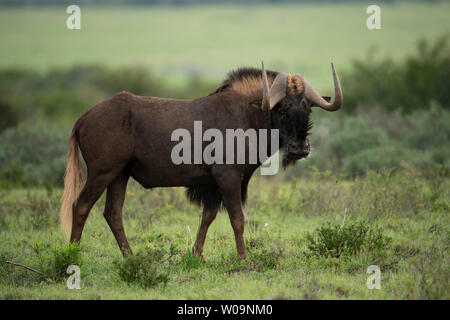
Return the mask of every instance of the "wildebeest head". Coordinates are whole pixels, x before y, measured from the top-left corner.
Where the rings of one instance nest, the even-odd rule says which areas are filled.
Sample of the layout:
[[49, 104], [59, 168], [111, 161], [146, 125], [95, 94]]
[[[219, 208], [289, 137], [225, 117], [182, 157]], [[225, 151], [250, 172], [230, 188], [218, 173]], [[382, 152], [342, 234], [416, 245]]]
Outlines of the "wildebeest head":
[[280, 142], [284, 149], [283, 166], [285, 167], [299, 159], [307, 157], [310, 152], [310, 147], [308, 135], [312, 125], [310, 118], [311, 107], [319, 107], [328, 111], [336, 111], [342, 106], [343, 98], [339, 80], [333, 64], [332, 69], [335, 91], [335, 98], [333, 103], [330, 103], [331, 97], [323, 97], [318, 94], [301, 74], [293, 74], [279, 73], [274, 80], [270, 88], [268, 84], [267, 77], [263, 63], [262, 67], [263, 97], [261, 108], [265, 111], [270, 111], [276, 127], [280, 128]]

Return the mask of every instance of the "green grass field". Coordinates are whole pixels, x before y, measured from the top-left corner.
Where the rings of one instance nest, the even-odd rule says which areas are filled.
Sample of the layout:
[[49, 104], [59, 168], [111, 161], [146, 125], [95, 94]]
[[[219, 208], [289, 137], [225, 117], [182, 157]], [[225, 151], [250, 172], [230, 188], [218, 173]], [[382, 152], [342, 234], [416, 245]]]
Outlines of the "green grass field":
[[[449, 231], [449, 180], [437, 175], [425, 175], [410, 168], [401, 173], [373, 174], [354, 181], [347, 181], [326, 174], [293, 182], [270, 182], [256, 176], [250, 185], [249, 199], [246, 209], [246, 244], [249, 251], [249, 261], [237, 261], [233, 232], [226, 213], [221, 212], [210, 228], [205, 245], [205, 264], [187, 255], [198, 227], [200, 209], [185, 200], [182, 188], [146, 191], [132, 182], [128, 189], [124, 212], [126, 232], [135, 253], [150, 253], [162, 248], [167, 252], [172, 245], [173, 255], [170, 260], [155, 264], [161, 273], [168, 274], [169, 280], [166, 286], [143, 287], [140, 281], [128, 283], [120, 275], [116, 265], [124, 260], [102, 215], [104, 199], [100, 200], [91, 213], [84, 231], [81, 248], [81, 290], [67, 290], [64, 278], [56, 281], [18, 267], [5, 264], [5, 260], [21, 263], [40, 271], [53, 266], [52, 251], [57, 246], [66, 246], [57, 222], [60, 190], [31, 189], [2, 192], [0, 198], [0, 261], [0, 299], [201, 299], [449, 299], [449, 259], [448, 255]], [[333, 250], [327, 255], [318, 256], [308, 249], [308, 234], [330, 223], [337, 223], [342, 229], [362, 219], [371, 227], [378, 227], [384, 236], [393, 239], [383, 250], [366, 249], [350, 255], [333, 257]], [[369, 276], [366, 272], [369, 265], [378, 265], [381, 270], [381, 289], [367, 289], [366, 282]]]
[[64, 8], [54, 9], [0, 9], [0, 67], [15, 66], [44, 70], [57, 66], [67, 66], [75, 64], [102, 63], [113, 66], [138, 64], [150, 68], [159, 74], [167, 75], [174, 83], [182, 81], [188, 73], [197, 72], [213, 80], [221, 80], [226, 72], [239, 66], [259, 66], [262, 59], [270, 69], [304, 73], [315, 87], [329, 89], [331, 82], [330, 61], [334, 61], [339, 72], [347, 68], [353, 58], [364, 58], [369, 51], [400, 58], [413, 50], [418, 39], [422, 37], [432, 40], [445, 33], [450, 31], [449, 3], [434, 4], [430, 5], [405, 3], [396, 5], [381, 5], [381, 16], [382, 30], [370, 31], [366, 28], [366, 5], [304, 5], [192, 7], [169, 8], [161, 7], [135, 8], [81, 8], [81, 31], [69, 31], [65, 25], [67, 15]]

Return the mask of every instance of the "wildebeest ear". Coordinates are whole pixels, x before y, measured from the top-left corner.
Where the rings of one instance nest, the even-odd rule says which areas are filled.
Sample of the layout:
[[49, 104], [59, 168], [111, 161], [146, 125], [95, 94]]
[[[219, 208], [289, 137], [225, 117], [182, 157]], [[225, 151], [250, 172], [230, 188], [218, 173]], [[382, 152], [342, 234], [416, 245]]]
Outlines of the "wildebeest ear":
[[276, 77], [273, 82], [271, 87], [270, 88], [270, 109], [271, 109], [280, 101], [286, 96], [286, 92], [287, 80], [288, 75], [284, 73], [279, 73]]
[[[329, 103], [331, 101], [331, 97], [327, 96], [323, 96], [321, 97]], [[314, 106], [318, 106], [315, 104], [311, 105]]]
[[272, 109], [277, 103], [285, 97], [286, 93], [287, 79], [288, 75], [284, 73], [279, 73], [275, 78], [273, 82], [271, 87], [269, 88], [267, 79], [267, 75], [264, 67], [264, 63], [262, 61], [262, 77], [263, 95], [262, 99], [261, 108], [264, 112]]

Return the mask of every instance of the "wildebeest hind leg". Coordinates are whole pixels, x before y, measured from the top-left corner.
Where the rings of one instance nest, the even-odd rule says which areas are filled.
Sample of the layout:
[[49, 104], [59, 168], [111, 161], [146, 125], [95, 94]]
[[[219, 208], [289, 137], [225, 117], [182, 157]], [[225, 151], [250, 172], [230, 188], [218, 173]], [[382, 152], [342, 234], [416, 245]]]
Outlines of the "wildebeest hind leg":
[[124, 257], [132, 255], [132, 251], [127, 240], [124, 229], [123, 224], [122, 211], [126, 190], [129, 175], [122, 173], [113, 181], [108, 185], [107, 190], [106, 203], [104, 212], [104, 216], [110, 228], [113, 233], [115, 238]]
[[203, 262], [205, 262], [205, 260], [203, 256], [203, 248], [207, 232], [210, 225], [214, 220], [216, 217], [218, 210], [218, 208], [211, 209], [205, 207], [203, 210], [202, 218], [200, 226], [198, 231], [196, 240], [195, 244], [193, 248], [193, 253], [194, 255], [198, 255], [202, 257]]
[[87, 180], [85, 185], [77, 199], [73, 204], [72, 225], [70, 241], [73, 242], [80, 242], [81, 237], [86, 220], [92, 207], [103, 193], [109, 183], [117, 176], [117, 172], [110, 172], [99, 175], [91, 174], [93, 173], [88, 174]]

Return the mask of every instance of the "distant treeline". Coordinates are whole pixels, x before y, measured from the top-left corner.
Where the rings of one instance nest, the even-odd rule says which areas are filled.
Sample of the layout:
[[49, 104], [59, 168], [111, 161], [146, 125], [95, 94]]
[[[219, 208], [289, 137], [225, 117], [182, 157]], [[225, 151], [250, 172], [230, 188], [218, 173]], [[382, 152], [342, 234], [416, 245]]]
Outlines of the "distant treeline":
[[[0, 0], [0, 6], [61, 6], [75, 4], [86, 6], [87, 5], [95, 5], [99, 6], [103, 5], [107, 6], [118, 5], [128, 5], [132, 6], [141, 5], [166, 5], [170, 6], [187, 5], [203, 5], [226, 4], [241, 4], [245, 5], [258, 4], [270, 4], [293, 3], [369, 3], [365, 0]], [[376, 2], [381, 3], [405, 2], [408, 0], [382, 0]], [[414, 0], [417, 2], [444, 2], [450, 0]]]
[[[164, 78], [155, 75], [143, 66], [132, 66], [113, 68], [97, 65], [87, 65], [85, 66], [74, 66], [69, 69], [55, 68], [44, 74], [28, 69], [9, 68], [0, 70], [0, 131], [24, 121], [38, 118], [47, 119], [63, 125], [69, 124], [88, 108], [102, 100], [124, 90], [140, 95], [180, 98], [194, 98], [208, 95], [219, 83], [207, 81], [198, 75], [191, 76], [182, 86], [173, 86]], [[341, 81], [344, 89], [345, 103], [344, 112], [351, 113], [360, 106], [378, 106], [389, 112], [398, 111], [405, 114], [428, 107], [430, 102], [436, 102], [446, 109], [450, 109], [450, 47], [448, 43], [449, 36], [444, 36], [432, 44], [425, 41], [420, 41], [416, 52], [408, 56], [402, 61], [395, 61], [389, 58], [381, 59], [371, 56], [361, 60], [355, 60], [351, 69], [341, 74]]]

